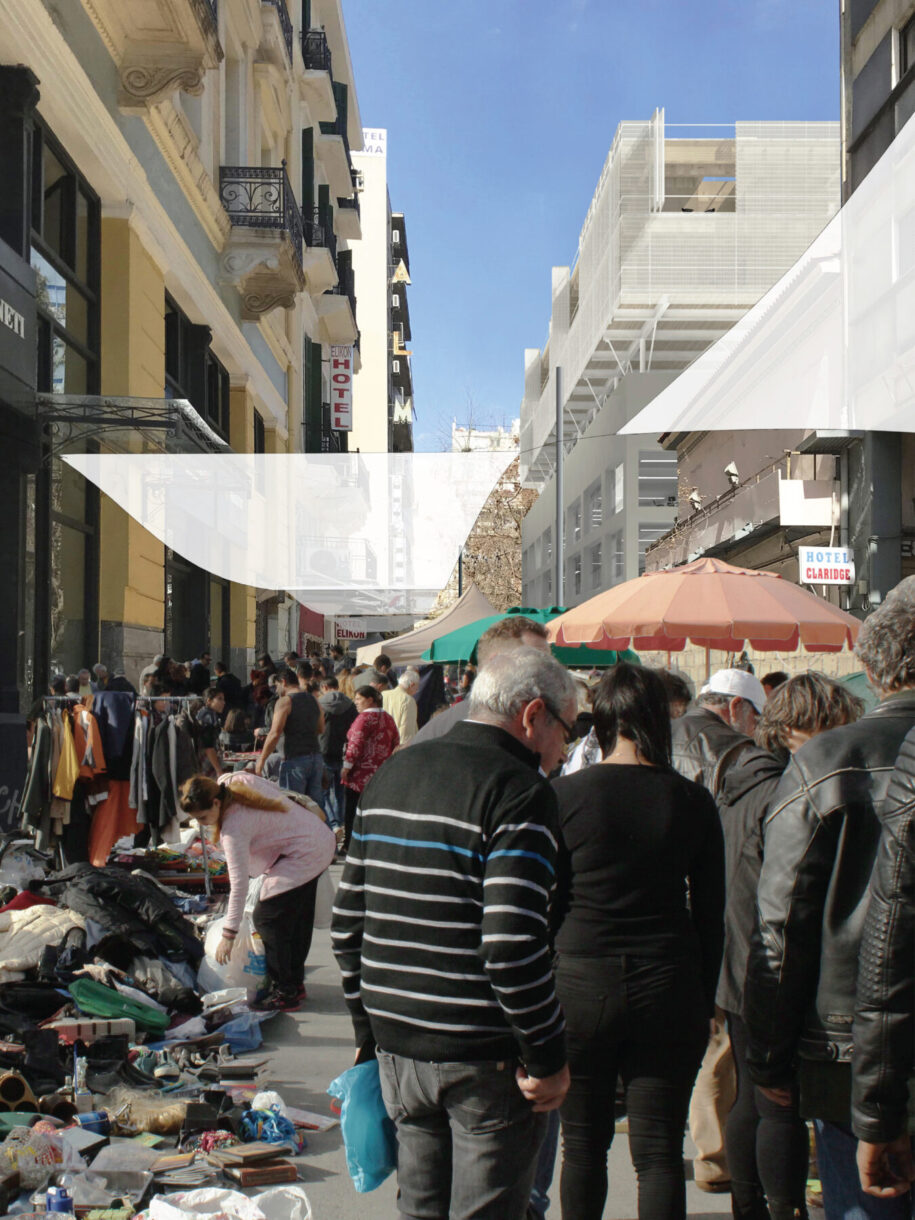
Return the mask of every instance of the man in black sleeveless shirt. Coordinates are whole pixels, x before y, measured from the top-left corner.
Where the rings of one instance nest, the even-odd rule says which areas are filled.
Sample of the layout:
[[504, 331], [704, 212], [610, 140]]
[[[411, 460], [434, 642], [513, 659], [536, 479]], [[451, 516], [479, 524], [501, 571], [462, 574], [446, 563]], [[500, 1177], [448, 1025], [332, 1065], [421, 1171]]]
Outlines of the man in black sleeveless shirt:
[[256, 774], [261, 775], [268, 759], [282, 736], [284, 740], [284, 758], [280, 767], [279, 782], [281, 786], [309, 796], [323, 809], [325, 796], [322, 784], [324, 764], [317, 737], [324, 729], [324, 715], [315, 697], [307, 691], [300, 690], [296, 673], [287, 668], [279, 671], [277, 678], [280, 695], [275, 707], [271, 727], [255, 767]]

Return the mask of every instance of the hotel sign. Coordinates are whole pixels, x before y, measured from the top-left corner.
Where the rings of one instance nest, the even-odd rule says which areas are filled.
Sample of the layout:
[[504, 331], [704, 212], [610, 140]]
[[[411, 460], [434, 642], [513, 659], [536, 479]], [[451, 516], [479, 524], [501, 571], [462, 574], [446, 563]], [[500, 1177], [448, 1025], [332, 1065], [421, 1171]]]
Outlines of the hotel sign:
[[354, 369], [353, 347], [333, 345], [331, 349], [331, 428], [336, 431], [352, 431], [352, 396]]
[[855, 580], [855, 567], [851, 547], [799, 547], [799, 563], [800, 583], [806, 584], [852, 585]]

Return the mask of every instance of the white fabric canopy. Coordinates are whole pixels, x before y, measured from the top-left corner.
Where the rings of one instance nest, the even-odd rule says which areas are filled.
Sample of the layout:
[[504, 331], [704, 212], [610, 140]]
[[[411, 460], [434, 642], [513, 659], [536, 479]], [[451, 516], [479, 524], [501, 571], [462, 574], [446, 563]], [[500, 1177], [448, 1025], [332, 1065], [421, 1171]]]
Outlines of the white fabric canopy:
[[698, 430], [786, 429], [915, 431], [915, 120], [913, 116], [835, 218], [788, 273], [736, 325], [620, 430], [622, 434], [657, 434]]
[[235, 454], [173, 455], [95, 454], [65, 455], [64, 460], [102, 490], [165, 545], [199, 567], [224, 579], [261, 589], [284, 590], [321, 614], [426, 614], [446, 582], [469, 533], [490, 492], [513, 457], [510, 453], [479, 453], [329, 454]]
[[420, 664], [423, 653], [434, 640], [449, 632], [465, 626], [487, 616], [497, 615], [497, 611], [474, 583], [470, 582], [467, 589], [451, 608], [432, 622], [424, 624], [405, 634], [383, 642], [361, 647], [356, 654], [357, 663], [370, 665], [379, 653], [383, 653], [391, 658], [393, 665]]

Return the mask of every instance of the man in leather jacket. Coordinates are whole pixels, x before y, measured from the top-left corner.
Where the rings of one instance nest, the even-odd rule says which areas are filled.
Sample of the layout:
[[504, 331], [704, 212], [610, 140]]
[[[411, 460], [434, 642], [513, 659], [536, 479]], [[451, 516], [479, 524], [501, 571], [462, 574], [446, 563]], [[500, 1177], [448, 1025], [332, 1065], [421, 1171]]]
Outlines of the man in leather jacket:
[[915, 1065], [915, 824], [915, 728], [903, 740], [882, 812], [880, 841], [869, 889], [869, 903], [859, 958], [856, 1016], [853, 1030], [855, 1053], [853, 1060], [853, 1130], [859, 1140], [858, 1161], [862, 1189], [881, 1198], [905, 1193], [915, 1172], [908, 1126], [909, 1084]]
[[802, 1113], [817, 1120], [818, 1163], [829, 1215], [895, 1215], [885, 1210], [898, 1201], [875, 1202], [858, 1189], [851, 1121], [851, 1060], [858, 960], [867, 902], [867, 890], [880, 832], [879, 817], [900, 745], [915, 722], [915, 578], [909, 578], [896, 587], [862, 625], [855, 649], [882, 701], [857, 722], [822, 733], [797, 750], [777, 788], [764, 825], [764, 856], [757, 897], [758, 925], [749, 956], [743, 1013], [750, 1035], [748, 1061], [752, 1079], [775, 1101], [799, 1075]]
[[[718, 801], [727, 772], [755, 748], [751, 736], [765, 701], [765, 692], [756, 678], [743, 670], [727, 669], [715, 672], [699, 695], [698, 705], [672, 721], [672, 762], [682, 776], [703, 785]], [[723, 1010], [717, 1009], [714, 1028], [694, 1086], [689, 1113], [689, 1130], [698, 1152], [694, 1162], [694, 1180], [699, 1188], [709, 1193], [730, 1190], [730, 1176], [725, 1153], [725, 1123], [736, 1096], [736, 1076]]]

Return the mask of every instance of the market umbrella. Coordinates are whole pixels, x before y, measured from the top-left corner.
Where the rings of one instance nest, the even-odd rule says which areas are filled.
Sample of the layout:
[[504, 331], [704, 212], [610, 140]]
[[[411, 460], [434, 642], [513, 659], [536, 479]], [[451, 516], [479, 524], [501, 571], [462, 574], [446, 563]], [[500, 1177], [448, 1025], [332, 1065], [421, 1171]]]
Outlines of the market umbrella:
[[[423, 660], [447, 664], [475, 662], [477, 643], [484, 632], [494, 624], [512, 616], [523, 616], [537, 622], [546, 624], [565, 612], [563, 607], [554, 606], [541, 609], [519, 606], [509, 608], [505, 613], [483, 617], [441, 636], [432, 642], [423, 654]], [[613, 650], [553, 645], [552, 650], [555, 657], [565, 666], [575, 668], [610, 667], [622, 659], [638, 663], [636, 654], [628, 650], [625, 655], [620, 656]]]
[[631, 644], [638, 650], [682, 651], [688, 641], [708, 649], [739, 652], [748, 644], [759, 651], [795, 651], [802, 645], [809, 652], [830, 652], [853, 646], [861, 622], [813, 593], [773, 573], [736, 567], [714, 558], [704, 558], [671, 570], [652, 572], [612, 588], [554, 619], [549, 625], [550, 640], [561, 645], [580, 645], [617, 650]]

